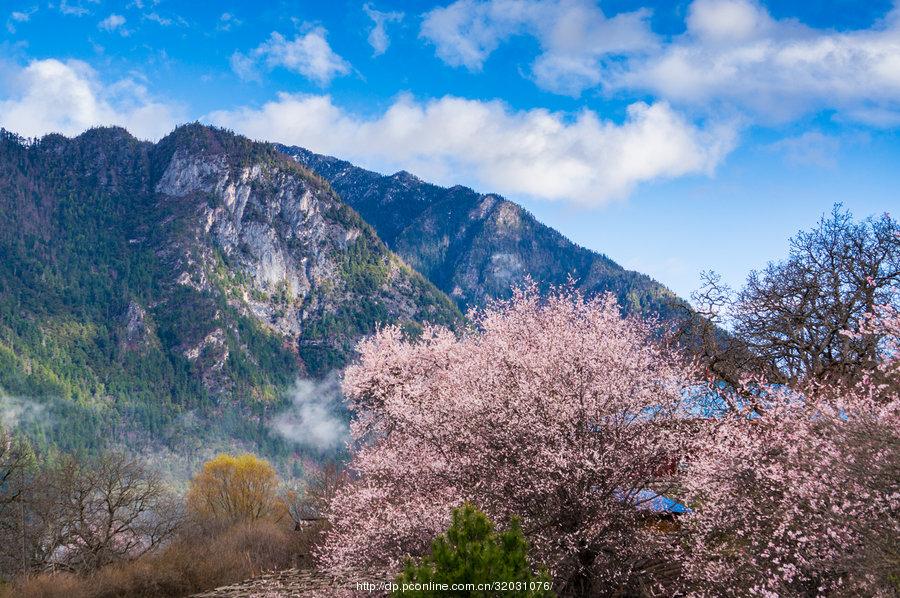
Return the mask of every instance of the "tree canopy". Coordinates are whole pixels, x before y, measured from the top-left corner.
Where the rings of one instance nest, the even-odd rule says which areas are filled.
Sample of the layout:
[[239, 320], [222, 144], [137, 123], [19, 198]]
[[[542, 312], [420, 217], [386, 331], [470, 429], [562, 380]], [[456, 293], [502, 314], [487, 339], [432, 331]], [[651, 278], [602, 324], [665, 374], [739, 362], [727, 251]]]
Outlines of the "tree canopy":
[[254, 521], [264, 519], [278, 521], [287, 516], [287, 508], [279, 492], [280, 483], [276, 472], [270, 463], [251, 454], [240, 455], [220, 454], [205, 463], [202, 469], [191, 481], [187, 501], [189, 511], [205, 520], [232, 523], [240, 521]]

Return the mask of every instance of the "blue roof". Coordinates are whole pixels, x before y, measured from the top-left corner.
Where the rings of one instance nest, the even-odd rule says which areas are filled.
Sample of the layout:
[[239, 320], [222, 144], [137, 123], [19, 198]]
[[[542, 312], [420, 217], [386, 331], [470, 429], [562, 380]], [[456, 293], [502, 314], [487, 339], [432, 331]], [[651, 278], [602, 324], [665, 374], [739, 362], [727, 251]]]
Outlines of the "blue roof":
[[672, 499], [659, 494], [649, 489], [645, 489], [638, 492], [633, 499], [639, 509], [647, 509], [659, 513], [683, 514], [691, 512], [691, 509], [680, 503]]

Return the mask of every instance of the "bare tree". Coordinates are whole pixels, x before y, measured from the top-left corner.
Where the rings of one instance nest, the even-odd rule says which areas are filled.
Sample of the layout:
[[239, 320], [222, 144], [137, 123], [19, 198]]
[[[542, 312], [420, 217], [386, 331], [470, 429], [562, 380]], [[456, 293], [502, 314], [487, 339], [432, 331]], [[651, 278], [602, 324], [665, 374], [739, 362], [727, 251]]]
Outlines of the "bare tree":
[[[737, 390], [742, 388], [742, 382], [749, 372], [767, 379], [778, 378], [778, 374], [764, 358], [752, 352], [746, 341], [729, 330], [734, 293], [718, 274], [712, 271], [705, 271], [701, 273], [702, 286], [690, 296], [693, 308], [681, 302], [671, 304], [678, 315], [671, 323], [665, 339], [669, 344], [686, 348], [690, 356], [697, 359], [706, 372], [706, 377], [717, 382], [713, 387], [717, 392], [709, 394], [708, 408], [712, 412], [726, 410], [739, 411], [747, 402], [748, 397], [753, 402], [754, 397], [738, 396]], [[754, 403], [756, 411], [764, 410], [761, 406]]]
[[113, 562], [135, 558], [157, 547], [174, 533], [181, 518], [179, 505], [166, 490], [158, 475], [145, 469], [139, 462], [120, 454], [109, 454], [84, 462], [70, 455], [65, 457], [41, 476], [39, 489], [34, 494], [30, 505], [36, 524], [35, 560], [47, 567], [84, 571], [92, 571]]
[[691, 296], [698, 312], [682, 322], [680, 340], [693, 346], [713, 375], [735, 386], [739, 384], [738, 376], [753, 373], [772, 381], [795, 385], [801, 382], [854, 382], [862, 373], [874, 371], [877, 364], [880, 338], [875, 334], [850, 336], [878, 306], [897, 306], [900, 299], [900, 225], [887, 214], [857, 222], [848, 211], [837, 205], [812, 230], [799, 232], [791, 241], [789, 256], [785, 260], [771, 263], [761, 272], [752, 272], [743, 288], [735, 294], [713, 273], [703, 273], [703, 287]]
[[821, 380], [835, 376], [854, 378], [857, 372], [874, 370], [877, 359], [877, 339], [872, 335], [856, 338], [844, 334], [859, 328], [867, 314], [872, 314], [878, 305], [896, 305], [900, 288], [900, 226], [887, 215], [854, 222], [851, 214], [838, 205], [814, 230], [799, 233], [792, 241], [788, 259], [768, 265], [764, 271], [751, 273], [746, 285], [738, 295], [733, 310], [735, 334], [744, 340], [755, 354], [762, 356], [782, 374], [785, 382], [795, 383], [801, 379]]
[[26, 523], [24, 498], [28, 491], [34, 467], [34, 454], [29, 443], [23, 438], [12, 433], [0, 426], [0, 578], [27, 569], [29, 564], [27, 538], [25, 531]]
[[0, 425], [0, 507], [10, 504], [18, 500], [24, 487], [20, 482], [23, 473], [29, 468], [33, 461], [33, 454], [28, 443], [23, 438], [16, 436]]
[[304, 481], [300, 486], [289, 490], [286, 494], [286, 498], [289, 514], [295, 525], [296, 529], [325, 520], [325, 512], [328, 505], [339, 489], [349, 479], [346, 472], [337, 462], [329, 461], [307, 473]]
[[284, 499], [294, 526], [294, 546], [295, 566], [309, 567], [314, 565], [313, 554], [321, 544], [323, 533], [330, 529], [330, 524], [326, 515], [328, 506], [340, 487], [346, 483], [349, 478], [345, 470], [336, 462], [330, 461], [306, 472], [304, 481], [284, 492]]

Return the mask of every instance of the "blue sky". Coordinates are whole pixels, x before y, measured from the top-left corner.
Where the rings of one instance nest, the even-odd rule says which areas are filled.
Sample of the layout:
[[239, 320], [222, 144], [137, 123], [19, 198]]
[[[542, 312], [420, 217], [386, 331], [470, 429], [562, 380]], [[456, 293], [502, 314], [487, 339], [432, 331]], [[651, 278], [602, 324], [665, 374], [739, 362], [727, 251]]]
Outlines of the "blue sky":
[[66, 0], [36, 1], [3, 0], [0, 10], [0, 126], [30, 137], [56, 131], [75, 135], [91, 125], [121, 124], [142, 138], [157, 139], [181, 122], [200, 119], [260, 138], [306, 146], [386, 173], [405, 168], [428, 180], [500, 193], [522, 204], [575, 241], [652, 275], [684, 296], [697, 286], [699, 271], [712, 268], [737, 285], [749, 271], [785, 254], [790, 235], [812, 224], [837, 201], [861, 216], [900, 208], [900, 11], [892, 2], [707, 0], [659, 3], [618, 0], [465, 0], [434, 2], [210, 2]]

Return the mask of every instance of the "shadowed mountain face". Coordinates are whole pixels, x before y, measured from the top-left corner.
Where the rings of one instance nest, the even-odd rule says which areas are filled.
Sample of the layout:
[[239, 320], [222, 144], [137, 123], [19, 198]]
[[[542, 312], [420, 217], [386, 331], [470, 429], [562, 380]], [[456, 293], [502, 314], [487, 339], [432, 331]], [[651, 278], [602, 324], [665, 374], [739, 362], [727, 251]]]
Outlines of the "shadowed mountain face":
[[574, 277], [578, 288], [587, 294], [612, 291], [626, 311], [644, 314], [670, 315], [676, 304], [683, 304], [671, 291], [644, 274], [626, 270], [605, 256], [576, 245], [553, 229], [542, 224], [520, 206], [493, 194], [481, 194], [462, 186], [444, 188], [424, 182], [404, 171], [386, 177], [357, 167], [347, 162], [313, 153], [300, 147], [277, 146], [282, 151], [328, 180], [339, 195], [371, 224], [389, 247], [451, 297], [463, 308], [480, 305], [488, 298], [509, 296], [512, 288], [529, 276], [543, 287], [562, 284]]
[[55, 134], [29, 144], [4, 131], [0, 145], [0, 407], [14, 406], [37, 435], [64, 448], [97, 448], [113, 436], [118, 442], [149, 435], [180, 451], [210, 434], [241, 439], [268, 453], [289, 450], [269, 434], [265, 419], [283, 403], [282, 390], [300, 376], [320, 376], [347, 363], [359, 338], [374, 331], [378, 323], [398, 323], [414, 331], [427, 321], [456, 326], [462, 317], [452, 301], [390, 251], [367, 224], [331, 190], [327, 182], [270, 146], [201, 125], [186, 125], [155, 144], [138, 141], [121, 128], [93, 129], [72, 140]]

